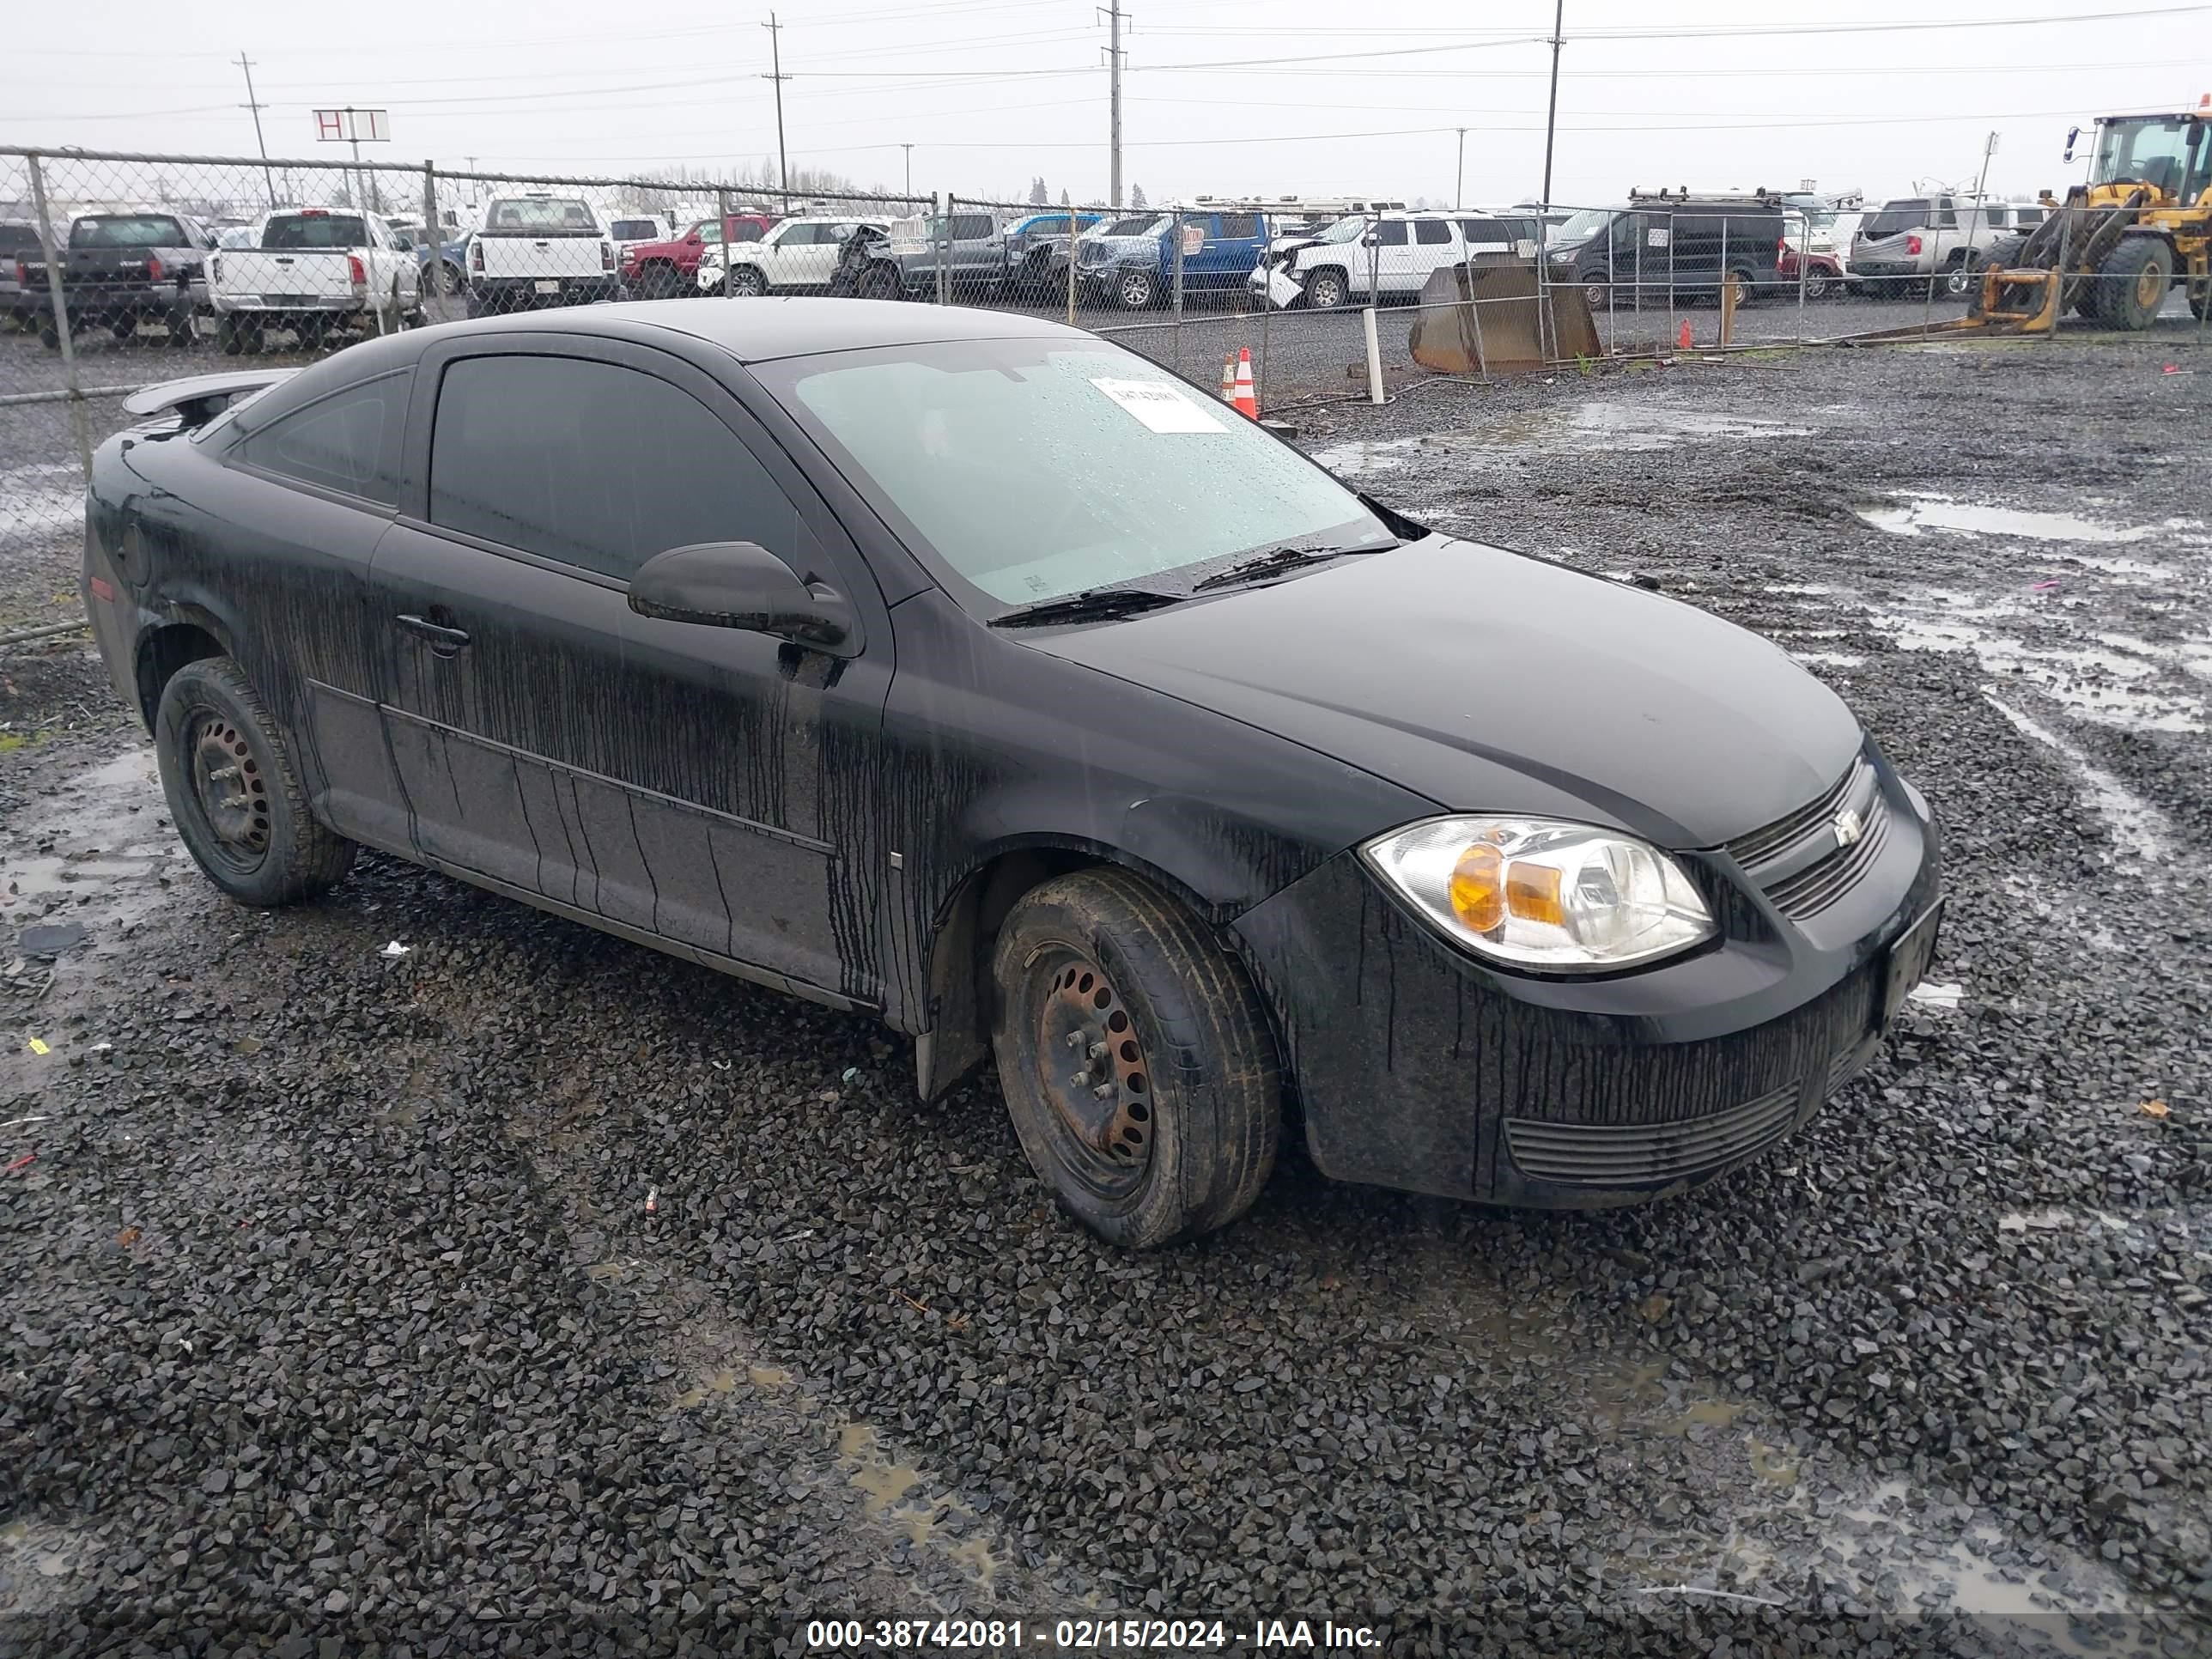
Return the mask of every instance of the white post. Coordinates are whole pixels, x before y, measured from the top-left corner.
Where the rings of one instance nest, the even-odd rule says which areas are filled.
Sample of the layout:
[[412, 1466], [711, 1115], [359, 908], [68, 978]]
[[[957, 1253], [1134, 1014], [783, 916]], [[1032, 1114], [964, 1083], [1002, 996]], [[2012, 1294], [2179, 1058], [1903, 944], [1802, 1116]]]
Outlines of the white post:
[[1371, 404], [1380, 405], [1385, 402], [1376, 308], [1371, 304], [1362, 310]]

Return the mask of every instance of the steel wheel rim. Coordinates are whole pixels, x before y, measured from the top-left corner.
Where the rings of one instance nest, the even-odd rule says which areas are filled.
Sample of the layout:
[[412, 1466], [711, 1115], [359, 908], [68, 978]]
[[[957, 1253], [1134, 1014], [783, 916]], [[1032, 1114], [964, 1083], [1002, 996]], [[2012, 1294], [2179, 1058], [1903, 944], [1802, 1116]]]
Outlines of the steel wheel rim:
[[2165, 276], [2155, 260], [2148, 262], [2137, 279], [2136, 296], [2137, 305], [2146, 309], [2155, 309], [2162, 301]]
[[1037, 1079], [1049, 1109], [1056, 1158], [1076, 1182], [1103, 1200], [1120, 1200], [1133, 1196], [1149, 1174], [1155, 1139], [1151, 1071], [1132, 1014], [1107, 975], [1090, 957], [1071, 947], [1052, 950], [1035, 965]]
[[235, 724], [218, 714], [204, 713], [194, 719], [185, 744], [185, 758], [196, 804], [225, 861], [243, 871], [258, 867], [268, 853], [271, 839], [267, 781], [245, 737]]

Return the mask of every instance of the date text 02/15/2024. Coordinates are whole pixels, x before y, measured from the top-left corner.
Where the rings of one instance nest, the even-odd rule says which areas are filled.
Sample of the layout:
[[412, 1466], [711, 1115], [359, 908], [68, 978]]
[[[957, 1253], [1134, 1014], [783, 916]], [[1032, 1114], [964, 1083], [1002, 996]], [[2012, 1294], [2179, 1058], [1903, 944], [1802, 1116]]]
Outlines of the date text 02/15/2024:
[[1037, 1646], [1064, 1651], [1105, 1653], [1203, 1648], [1316, 1653], [1352, 1653], [1379, 1648], [1382, 1638], [1371, 1626], [1337, 1624], [1334, 1620], [1270, 1619], [1257, 1620], [1249, 1630], [1232, 1629], [1221, 1620], [1108, 1618], [1060, 1619], [1049, 1625], [1018, 1620], [812, 1620], [804, 1629], [808, 1649], [899, 1650], [919, 1652], [996, 1651]]

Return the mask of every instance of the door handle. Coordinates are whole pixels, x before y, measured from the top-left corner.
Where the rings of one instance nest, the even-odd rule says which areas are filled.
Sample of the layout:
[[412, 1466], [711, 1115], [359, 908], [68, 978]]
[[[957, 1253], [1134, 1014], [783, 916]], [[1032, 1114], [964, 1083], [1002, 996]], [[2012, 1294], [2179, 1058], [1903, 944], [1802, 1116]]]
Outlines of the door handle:
[[456, 654], [469, 643], [470, 635], [464, 630], [439, 624], [418, 615], [401, 614], [394, 618], [400, 628], [428, 641], [434, 653], [441, 657], [450, 657]]

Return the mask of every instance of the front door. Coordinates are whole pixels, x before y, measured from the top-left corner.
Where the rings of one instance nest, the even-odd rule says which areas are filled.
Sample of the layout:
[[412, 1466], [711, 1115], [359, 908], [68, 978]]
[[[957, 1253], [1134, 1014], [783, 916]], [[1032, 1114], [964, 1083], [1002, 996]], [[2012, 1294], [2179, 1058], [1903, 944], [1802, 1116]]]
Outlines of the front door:
[[[867, 624], [879, 598], [820, 506], [723, 386], [675, 356], [606, 341], [509, 338], [459, 342], [426, 355], [408, 441], [414, 499], [378, 550], [374, 569], [394, 664], [385, 725], [422, 854], [709, 958], [872, 1003], [872, 941], [862, 949], [842, 896], [855, 890], [842, 860], [878, 727], [889, 674], [889, 626]], [[862, 613], [861, 653], [836, 660], [757, 633], [641, 617], [627, 607], [627, 580], [645, 560], [672, 546], [714, 540], [753, 540], [854, 597]]]

